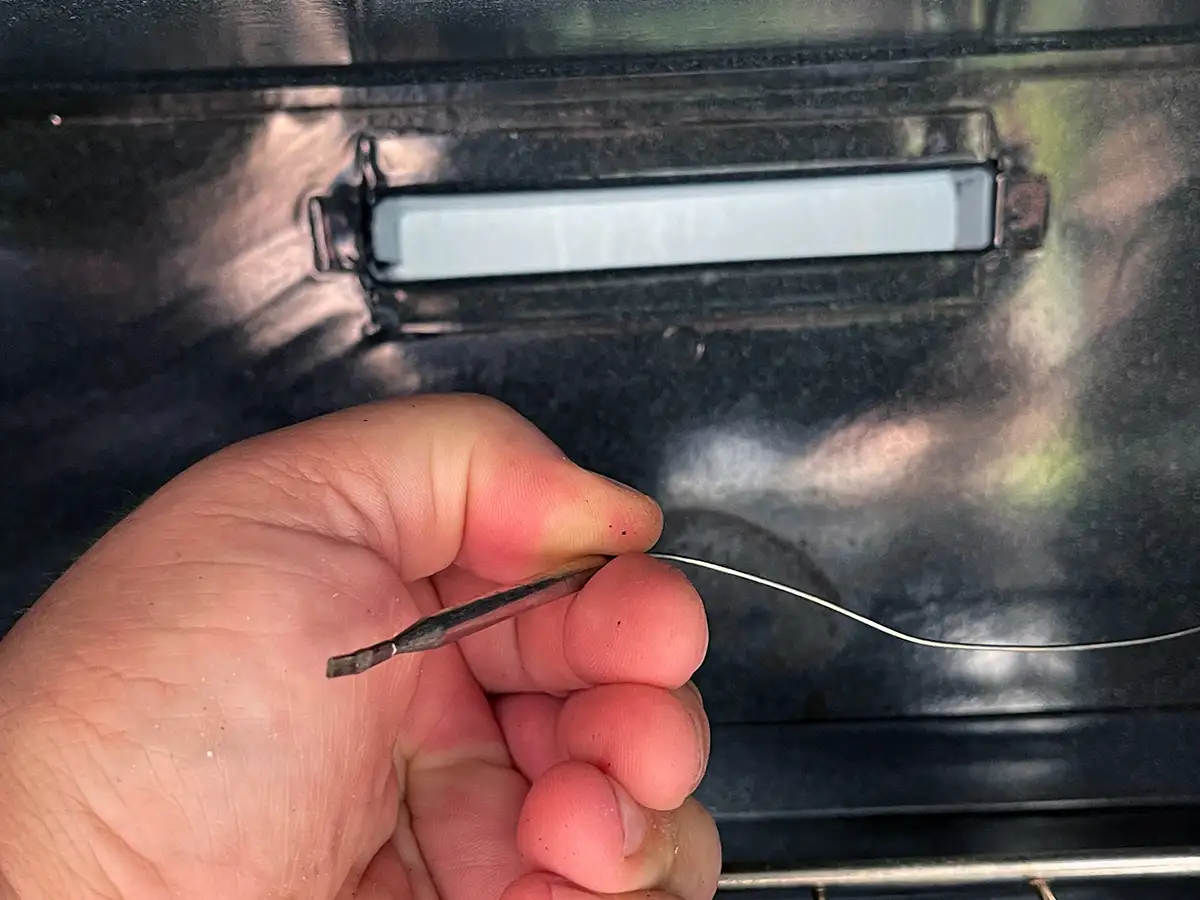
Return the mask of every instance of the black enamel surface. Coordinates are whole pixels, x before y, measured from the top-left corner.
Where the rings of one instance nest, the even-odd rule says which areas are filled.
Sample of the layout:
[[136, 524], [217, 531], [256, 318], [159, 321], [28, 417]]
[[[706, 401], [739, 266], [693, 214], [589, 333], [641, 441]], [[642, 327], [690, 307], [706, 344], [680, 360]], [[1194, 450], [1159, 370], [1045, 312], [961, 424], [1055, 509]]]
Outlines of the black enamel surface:
[[[1200, 55], [1179, 41], [1164, 46], [982, 55], [653, 77], [426, 83], [407, 87], [296, 88], [258, 93], [6, 95], [0, 146], [0, 586], [9, 620], [106, 525], [189, 462], [242, 437], [369, 399], [418, 391], [477, 390], [511, 402], [582, 463], [654, 494], [669, 512], [664, 549], [693, 553], [814, 589], [913, 633], [963, 640], [1055, 643], [1131, 636], [1195, 624], [1200, 540], [1200, 248]], [[1011, 815], [1002, 841], [991, 818], [970, 851], [1045, 840], [1045, 816], [1071, 814], [1082, 843], [1154, 827], [1095, 823], [1088, 810], [1135, 804], [1168, 835], [1197, 798], [1194, 757], [1200, 677], [1196, 642], [1069, 657], [969, 656], [908, 647], [744, 584], [696, 573], [713, 625], [712, 651], [700, 677], [716, 727], [713, 773], [703, 790], [728, 827], [734, 864], [770, 844], [770, 861], [869, 852], [856, 842], [808, 844], [806, 823], [872, 812], [864, 827], [886, 845], [894, 816]], [[354, 275], [316, 272], [306, 203], [351, 171], [361, 133], [379, 136], [392, 182], [429, 187], [633, 177], [645, 169], [812, 163], [853, 146], [862, 161], [1013, 157], [1050, 180], [1053, 213], [1044, 249], [1009, 259], [950, 258], [681, 273], [551, 284], [484, 284], [407, 295], [366, 291]], [[363, 24], [380, 14], [409, 41], [405, 58], [478, 58], [479, 34], [493, 35], [497, 56], [592, 51], [532, 25], [548, 3], [519, 16], [500, 6], [435, 5], [438, 34], [464, 34], [461, 51], [426, 43], [413, 11], [262, 5], [257, 26], [216, 17], [238, 40], [162, 44], [63, 31], [55, 52], [102, 69], [332, 64], [389, 59], [400, 38]], [[1042, 25], [1017, 3], [977, 22], [983, 4], [921, 4], [945, 9], [942, 31], [990, 29], [993, 35], [1125, 26], [1115, 18]], [[9, 72], [62, 62], [19, 40], [21, 29], [51, 27], [56, 13], [6, 9], [0, 63]], [[828, 39], [867, 38], [856, 27], [914, 29], [866, 14], [832, 20]], [[1148, 24], [1183, 27], [1190, 5], [1144, 3]], [[668, 6], [613, 3], [602, 14], [637, 18]], [[163, 15], [164, 34], [198, 34], [187, 15]], [[673, 50], [702, 45], [695, 33], [672, 25]], [[608, 25], [594, 33], [642, 51], [632, 36]], [[1006, 766], [1014, 794], [993, 793]]]
[[798, 46], [908, 49], [929, 46], [988, 52], [1032, 39], [1051, 44], [1094, 39], [1142, 42], [1147, 34], [1175, 40], [1200, 23], [1200, 9], [1186, 0], [1091, 0], [1085, 3], [1036, 3], [1029, 0], [483, 0], [261, 0], [252, 4], [225, 0], [166, 0], [154, 3], [64, 1], [59, 3], [8, 3], [0, 8], [0, 75], [56, 80], [103, 74], [335, 67], [377, 63], [486, 62], [508, 59], [537, 61], [622, 55], [648, 55], [759, 49], [788, 51]]

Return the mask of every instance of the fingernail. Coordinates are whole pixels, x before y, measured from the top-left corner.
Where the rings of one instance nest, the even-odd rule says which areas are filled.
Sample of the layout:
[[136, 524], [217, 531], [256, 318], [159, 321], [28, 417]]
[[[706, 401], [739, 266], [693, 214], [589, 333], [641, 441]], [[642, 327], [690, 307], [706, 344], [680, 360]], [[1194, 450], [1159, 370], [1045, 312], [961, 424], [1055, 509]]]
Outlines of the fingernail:
[[[697, 790], [704, 777], [707, 757], [710, 751], [710, 736], [707, 721], [704, 712], [703, 701], [699, 690], [692, 681], [688, 681], [677, 693], [694, 730], [698, 755], [696, 779], [692, 785], [691, 792]], [[687, 702], [686, 696], [692, 696], [695, 707]]]
[[621, 817], [624, 836], [623, 856], [628, 857], [637, 852], [643, 844], [646, 838], [648, 824], [645, 811], [633, 799], [622, 786], [613, 781], [612, 784]]
[[692, 695], [702, 709], [704, 708], [703, 696], [698, 687], [693, 680], [688, 680], [681, 689]]
[[[679, 690], [677, 694], [692, 725], [698, 741], [702, 744], [706, 741], [707, 737], [704, 718], [704, 707], [702, 698], [698, 689], [690, 680]], [[691, 697], [694, 706], [689, 704], [686, 699], [687, 695]]]

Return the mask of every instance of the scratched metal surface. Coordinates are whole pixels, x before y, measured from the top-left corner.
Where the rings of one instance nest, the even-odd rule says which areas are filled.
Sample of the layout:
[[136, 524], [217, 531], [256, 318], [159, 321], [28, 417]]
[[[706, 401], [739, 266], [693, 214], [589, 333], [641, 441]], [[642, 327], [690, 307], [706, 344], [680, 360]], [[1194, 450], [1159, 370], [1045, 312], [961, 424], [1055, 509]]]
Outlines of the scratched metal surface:
[[[3, 95], [0, 111], [0, 590], [7, 622], [97, 533], [188, 463], [239, 438], [369, 399], [418, 391], [477, 390], [511, 402], [583, 463], [654, 494], [668, 511], [667, 545], [812, 587], [909, 631], [964, 640], [1056, 642], [1126, 636], [1195, 622], [1200, 540], [1200, 314], [1194, 293], [1200, 262], [1200, 52], [1179, 37], [1141, 49], [1110, 34], [1136, 6], [1154, 26], [1186, 26], [1188, 4], [1094, 4], [1088, 21], [1038, 23], [1030, 7], [926, 4], [947, 14], [995, 36], [1105, 30], [1105, 40], [1067, 51], [981, 53], [671, 75], [441, 81], [435, 69], [405, 86], [368, 87], [326, 70], [329, 86], [128, 96], [120, 91]], [[1062, 845], [1093, 847], [1132, 833], [1167, 843], [1182, 832], [1170, 819], [1099, 821], [1087, 810], [1191, 806], [1200, 675], [1194, 642], [1107, 654], [1028, 658], [956, 655], [907, 647], [747, 586], [697, 574], [713, 623], [712, 651], [700, 678], [718, 730], [705, 798], [722, 818], [731, 861], [785, 864], [804, 858], [1016, 846], [1054, 834]], [[628, 284], [601, 281], [549, 292], [486, 288], [370, 299], [354, 277], [315, 274], [304, 198], [327, 190], [350, 166], [358, 133], [405, 131], [387, 165], [425, 183], [622, 174], [686, 148], [729, 164], [770, 152], [819, 155], [813, 124], [848, 111], [930, 124], [938, 115], [981, 115], [1051, 183], [1053, 214], [1045, 248], [983, 279], [956, 264], [918, 261], [908, 268], [706, 273]], [[93, 54], [67, 53], [100, 80], [115, 70], [484, 58], [479, 41], [347, 44], [356, 31], [319, 4], [279, 5], [296, 25], [255, 31], [232, 14], [208, 23], [238, 37], [203, 44], [180, 25], [181, 52], [92, 32]], [[492, 56], [584, 51], [562, 34], [490, 5], [477, 15], [447, 3], [476, 29], [508, 28]], [[0, 32], [0, 70], [59, 66], [74, 37], [39, 59], [13, 26]], [[53, 27], [48, 6], [0, 12], [21, 27]], [[656, 49], [702, 49], [701, 36], [672, 25]], [[825, 38], [868, 38], [852, 23], [880, 21], [835, 17]], [[591, 3], [575, 9], [636, 18], [643, 6]], [[967, 125], [944, 146], [978, 151]], [[850, 833], [835, 822], [869, 815], [871, 826]], [[942, 837], [896, 823], [916, 814]], [[1003, 816], [1011, 832], [1001, 840], [986, 813]], [[863, 754], [872, 739], [904, 752]], [[824, 302], [795, 299], [810, 280]]]

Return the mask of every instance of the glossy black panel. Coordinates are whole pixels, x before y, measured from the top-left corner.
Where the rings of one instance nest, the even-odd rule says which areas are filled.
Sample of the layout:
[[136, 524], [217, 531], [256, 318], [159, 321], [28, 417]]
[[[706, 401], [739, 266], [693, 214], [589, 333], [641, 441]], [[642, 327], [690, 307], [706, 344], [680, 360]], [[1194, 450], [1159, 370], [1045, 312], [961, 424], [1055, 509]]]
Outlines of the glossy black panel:
[[258, 0], [249, 4], [232, 0], [168, 0], [164, 2], [130, 3], [119, 0], [66, 0], [60, 3], [6, 3], [0, 11], [0, 71], [23, 76], [38, 75], [54, 78], [85, 73], [307, 66], [339, 66], [352, 62], [351, 33], [359, 27], [358, 5], [350, 0]]
[[1189, 0], [1088, 0], [1082, 3], [1060, 2], [1035, 2], [1031, 0], [995, 4], [995, 13], [999, 19], [1001, 29], [1024, 34], [1051, 34], [1084, 31], [1104, 31], [1131, 28], [1148, 28], [1193, 25], [1200, 21], [1200, 6]]
[[717, 727], [709, 772], [712, 780], [701, 788], [701, 797], [719, 820], [815, 820], [847, 815], [866, 817], [964, 814], [973, 811], [1042, 812], [1100, 806], [1124, 807], [1193, 806], [1200, 803], [1200, 762], [1164, 756], [1164, 748], [1193, 747], [1200, 743], [1200, 713], [1188, 712], [1134, 712], [1123, 716], [1041, 716], [913, 721], [737, 726]]
[[[584, 463], [654, 493], [672, 514], [672, 545], [771, 574], [792, 572], [788, 548], [799, 546], [845, 602], [912, 632], [963, 639], [1054, 642], [1127, 636], [1190, 623], [1200, 536], [1195, 302], [1189, 264], [1200, 236], [1193, 184], [1199, 77], [1191, 62], [1159, 50], [1127, 69], [1095, 56], [952, 64], [754, 75], [544, 84], [531, 94], [515, 85], [262, 96], [240, 118], [204, 113], [230, 98], [142, 101], [129, 121], [108, 100], [97, 117], [67, 103], [60, 114], [11, 122], [0, 137], [6, 276], [3, 434], [5, 515], [4, 569], [15, 607], [27, 602], [84, 540], [188, 461], [242, 436], [386, 393], [455, 389], [484, 391], [514, 403]], [[850, 109], [894, 115], [932, 103], [989, 110], [1003, 143], [1050, 177], [1056, 212], [1046, 250], [1012, 260], [979, 281], [898, 281], [895, 269], [852, 268], [824, 287], [822, 303], [796, 302], [795, 283], [759, 275], [732, 319], [696, 301], [712, 273], [667, 277], [629, 296], [619, 318], [585, 328], [536, 301], [536, 294], [467, 292], [439, 314], [452, 324], [491, 315], [488, 330], [426, 339], [363, 338], [372, 323], [367, 296], [353, 275], [315, 275], [305, 198], [324, 191], [352, 165], [358, 133], [422, 129], [389, 163], [433, 182], [483, 168], [484, 134], [543, 134], [533, 145], [552, 168], [582, 152], [579, 137], [599, 124], [632, 134], [652, 118], [669, 138], [704, 106], [715, 121], [734, 116], [752, 92], [763, 118], [817, 122]], [[1192, 642], [1111, 653], [1055, 657], [965, 656], [908, 647], [724, 578], [697, 575], [718, 628], [703, 680], [716, 718], [727, 721], [1066, 710], [1194, 703], [1200, 689]], [[558, 297], [569, 314], [610, 302], [599, 283]], [[537, 329], [508, 328], [532, 302]], [[657, 157], [620, 152], [619, 170]], [[498, 173], [517, 168], [495, 143]]]
[[826, 818], [816, 821], [800, 817], [724, 817], [720, 822], [723, 851], [747, 872], [792, 867], [822, 867], [836, 861], [879, 862], [919, 858], [960, 859], [986, 855], [1013, 858], [1050, 855], [1151, 852], [1156, 848], [1195, 846], [1200, 839], [1200, 819], [1191, 807], [1087, 809], [1047, 812], [930, 814], [926, 813]]
[[977, 33], [983, 25], [983, 4], [974, 0], [806, 0], [707, 0], [695, 4], [674, 0], [587, 0], [557, 4], [543, 0], [495, 0], [486, 4], [448, 1], [432, 5], [401, 0], [379, 0], [369, 5], [366, 16], [369, 30], [389, 59], [413, 45], [413, 35], [439, 35], [417, 52], [452, 58], [542, 57], [732, 49], [885, 39]]
[[726, 59], [736, 50], [853, 47], [851, 59], [868, 49], [888, 48], [888, 53], [906, 55], [929, 47], [986, 53], [1020, 39], [1088, 41], [1093, 34], [1105, 41], [1178, 40], [1200, 22], [1200, 14], [1190, 0], [1097, 0], [1085, 3], [1032, 2], [1028, 0], [588, 0], [262, 0], [250, 4], [231, 0], [167, 0], [151, 3], [69, 0], [59, 3], [7, 3], [0, 7], [0, 76], [58, 81], [144, 72], [231, 72], [240, 80], [251, 70], [331, 68], [376, 64], [489, 63], [506, 60], [545, 61], [613, 55], [651, 59], [657, 54], [710, 52]]

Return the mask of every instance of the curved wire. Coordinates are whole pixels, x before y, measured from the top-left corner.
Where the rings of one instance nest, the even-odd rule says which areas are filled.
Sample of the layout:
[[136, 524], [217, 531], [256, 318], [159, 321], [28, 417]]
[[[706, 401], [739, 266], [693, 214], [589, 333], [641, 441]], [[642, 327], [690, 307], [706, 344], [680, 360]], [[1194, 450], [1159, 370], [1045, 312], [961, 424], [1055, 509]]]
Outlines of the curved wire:
[[1200, 634], [1200, 625], [1174, 631], [1144, 637], [1100, 642], [1046, 645], [995, 644], [960, 642], [934, 639], [910, 635], [808, 592], [743, 571], [704, 560], [667, 553], [651, 552], [650, 556], [665, 561], [704, 569], [737, 578], [787, 594], [835, 613], [897, 640], [923, 647], [946, 650], [978, 652], [1033, 653], [1081, 652], [1129, 648], [1156, 644]]

